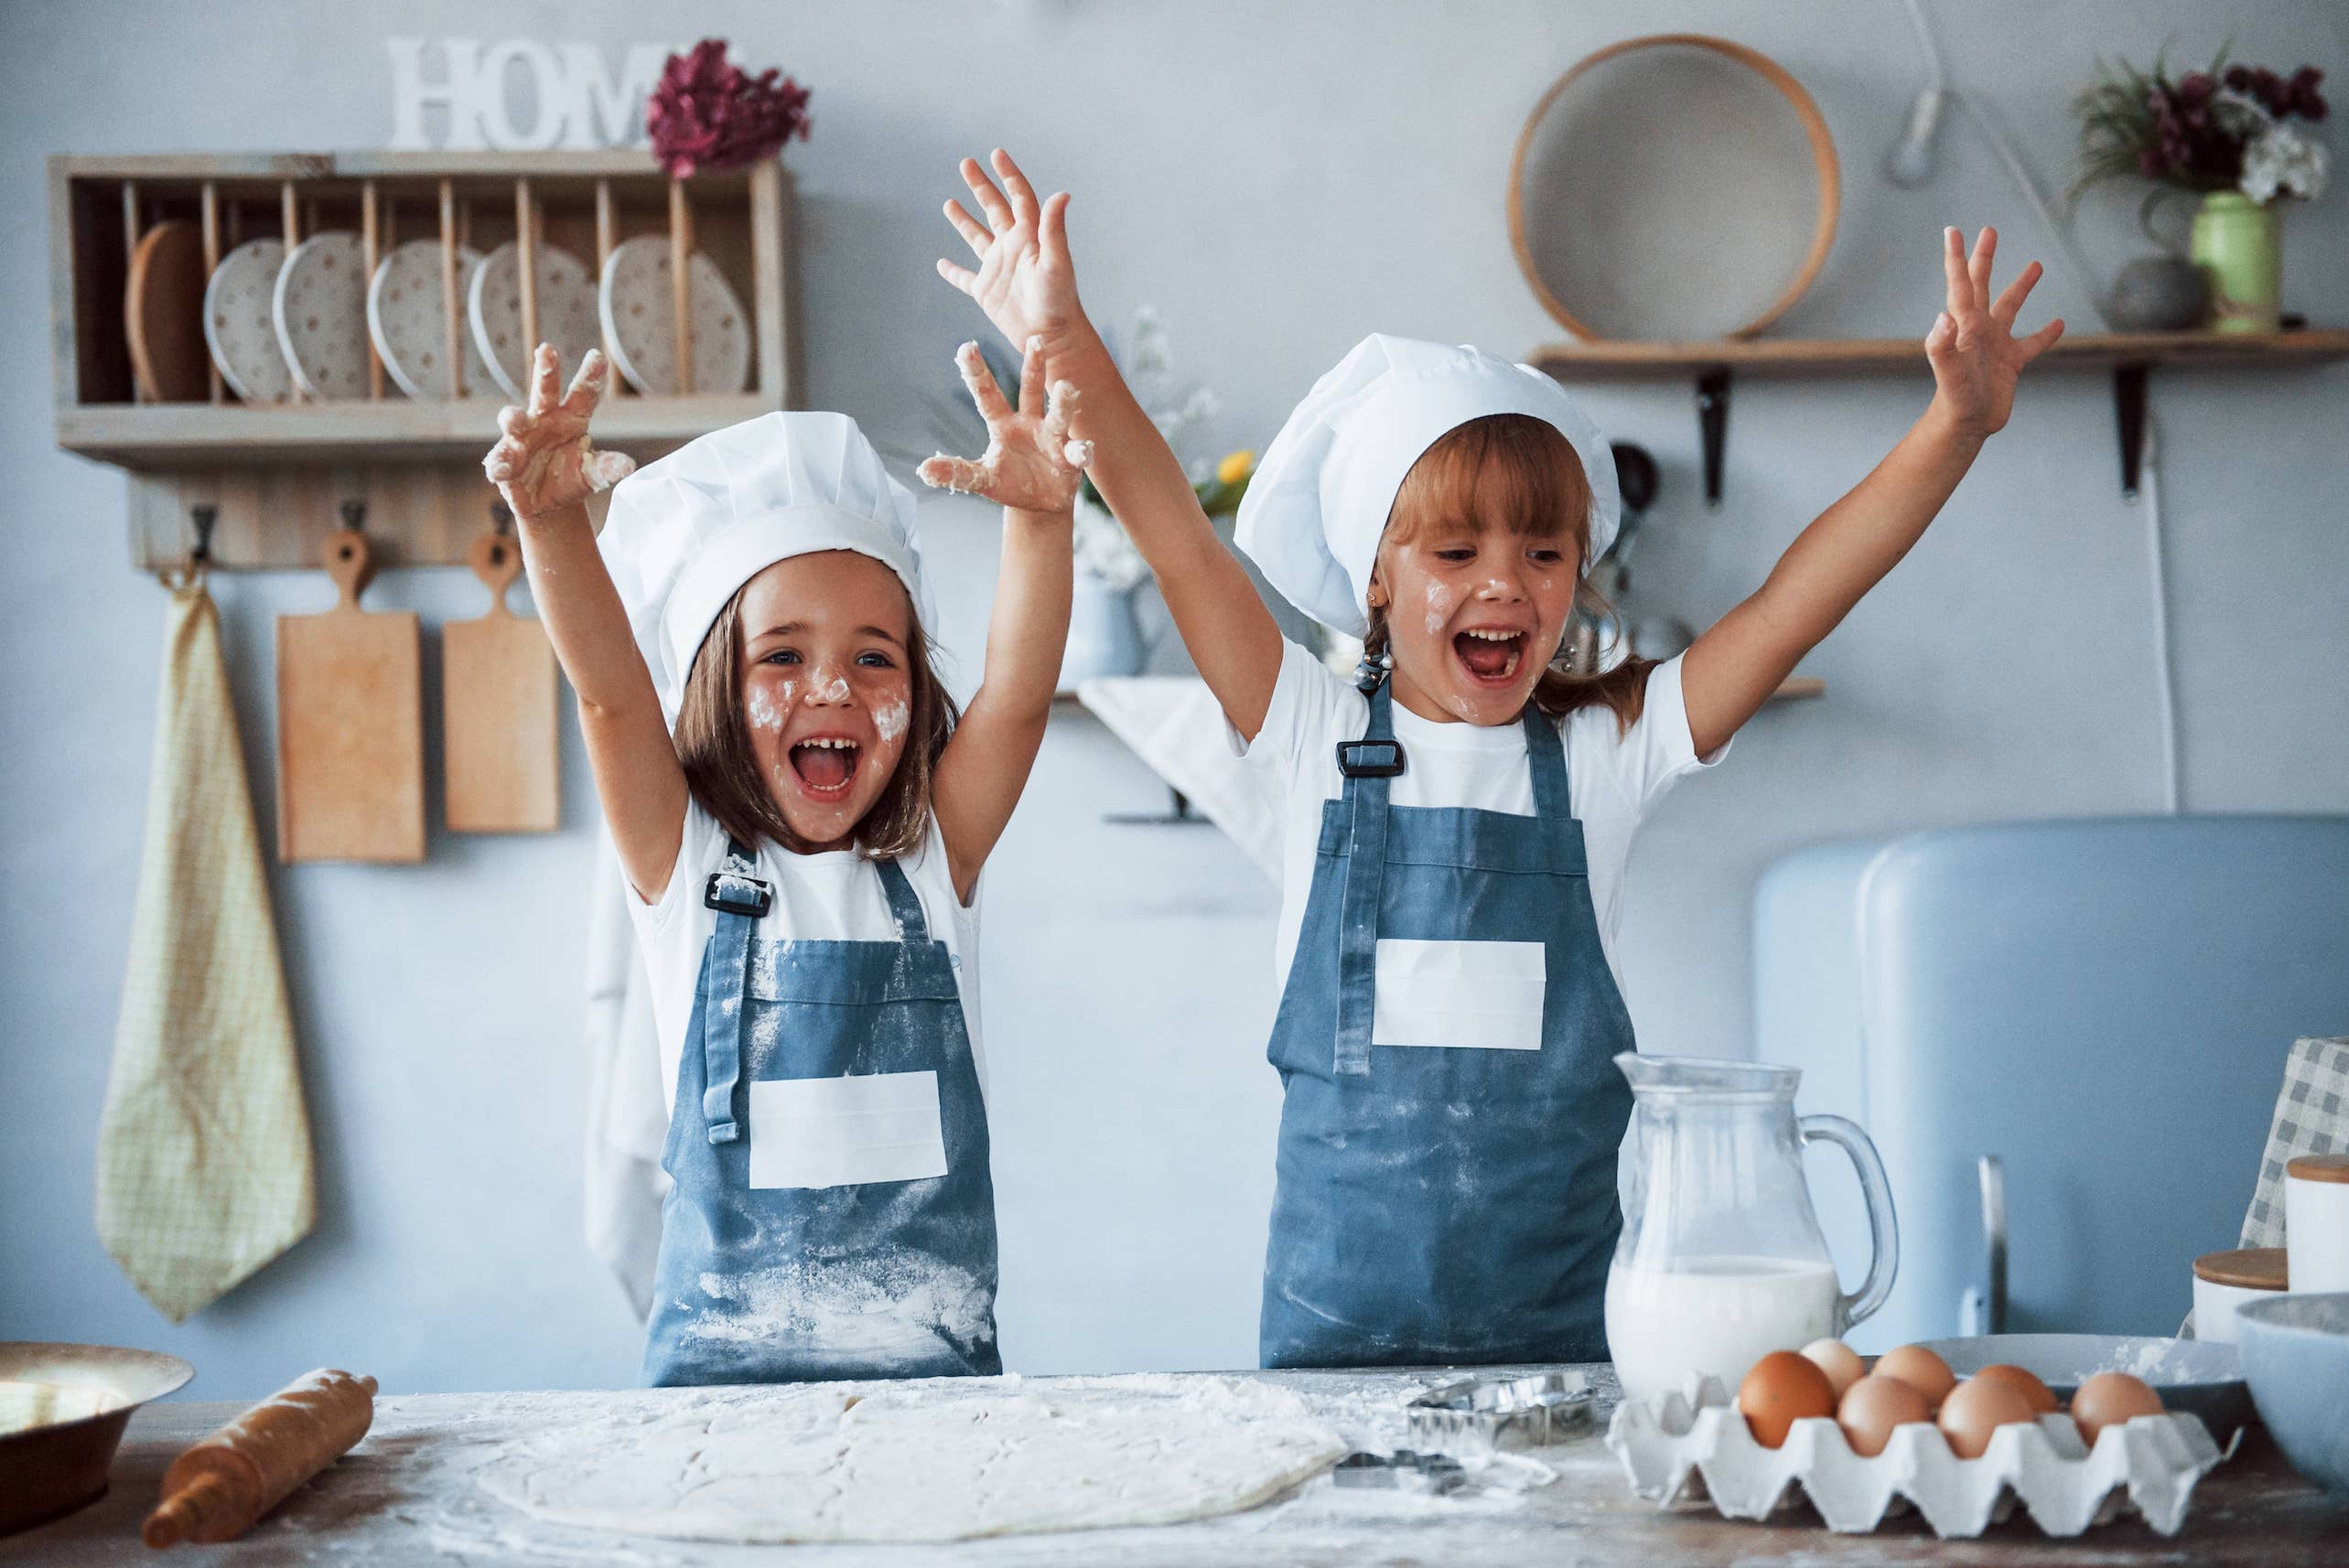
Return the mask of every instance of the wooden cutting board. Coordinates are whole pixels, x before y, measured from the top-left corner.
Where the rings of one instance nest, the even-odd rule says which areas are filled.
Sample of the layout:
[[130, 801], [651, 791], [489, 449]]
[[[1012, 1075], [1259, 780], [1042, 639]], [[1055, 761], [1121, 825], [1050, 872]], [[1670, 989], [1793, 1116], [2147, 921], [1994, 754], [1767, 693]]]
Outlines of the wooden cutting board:
[[468, 563], [492, 596], [489, 613], [480, 618], [445, 624], [442, 649], [446, 825], [450, 831], [476, 832], [549, 832], [560, 825], [556, 660], [539, 621], [512, 614], [506, 603], [508, 588], [522, 569], [518, 543], [492, 531], [476, 538]]
[[412, 863], [423, 860], [426, 849], [418, 618], [415, 612], [364, 612], [358, 598], [372, 575], [370, 547], [362, 531], [345, 527], [327, 541], [323, 564], [339, 590], [339, 603], [322, 615], [277, 617], [278, 759], [278, 844], [282, 863], [339, 861]]
[[131, 260], [125, 288], [124, 326], [137, 390], [147, 402], [203, 402], [209, 396], [209, 353], [202, 329], [203, 299], [207, 280], [200, 231], [194, 223], [175, 220], [157, 223], [141, 237]]

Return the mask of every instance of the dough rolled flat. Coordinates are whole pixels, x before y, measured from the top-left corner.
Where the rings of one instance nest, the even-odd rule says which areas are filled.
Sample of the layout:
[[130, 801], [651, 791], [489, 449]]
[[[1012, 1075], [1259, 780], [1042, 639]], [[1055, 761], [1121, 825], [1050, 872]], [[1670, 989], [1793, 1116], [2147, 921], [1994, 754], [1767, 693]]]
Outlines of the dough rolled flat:
[[650, 1420], [621, 1418], [510, 1444], [480, 1472], [482, 1487], [505, 1502], [547, 1522], [668, 1538], [734, 1542], [911, 1542], [1189, 1521], [1251, 1509], [1325, 1468], [1352, 1447], [1288, 1391], [1248, 1380], [1146, 1376], [1025, 1385], [1019, 1379], [939, 1380], [886, 1386], [832, 1384], [699, 1393], [679, 1410]]

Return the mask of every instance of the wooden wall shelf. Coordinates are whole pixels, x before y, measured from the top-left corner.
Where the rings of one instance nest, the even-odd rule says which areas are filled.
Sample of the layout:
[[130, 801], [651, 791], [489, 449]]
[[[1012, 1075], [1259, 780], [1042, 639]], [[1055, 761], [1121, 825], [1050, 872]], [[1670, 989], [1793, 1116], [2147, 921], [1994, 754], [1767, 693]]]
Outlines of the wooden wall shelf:
[[[647, 461], [715, 428], [798, 403], [793, 188], [781, 161], [673, 182], [641, 150], [582, 153], [306, 153], [50, 157], [48, 164], [55, 434], [60, 447], [129, 469], [133, 561], [146, 569], [183, 561], [193, 541], [192, 507], [215, 507], [214, 564], [230, 568], [315, 566], [324, 539], [355, 502], [383, 565], [460, 564], [497, 497], [478, 468], [507, 396], [492, 384], [454, 400], [408, 399], [390, 381], [370, 344], [367, 396], [245, 405], [210, 372], [208, 397], [152, 402], [130, 362], [126, 290], [139, 238], [159, 221], [181, 220], [201, 231], [204, 273], [244, 239], [296, 240], [334, 228], [360, 234], [366, 266], [403, 240], [436, 239], [443, 250], [451, 349], [467, 332], [458, 247], [560, 246], [598, 275], [614, 247], [634, 235], [665, 234], [673, 257], [706, 254], [750, 314], [751, 367], [744, 391], [711, 394], [645, 396], [617, 383], [596, 424], [599, 443]], [[664, 313], [688, 361], [689, 283]], [[523, 316], [534, 322], [535, 295], [523, 290]]]
[[[1535, 349], [1530, 362], [1565, 383], [1689, 378], [1695, 382], [1704, 453], [1708, 504], [1718, 505], [1729, 389], [1733, 375], [1772, 379], [1930, 373], [1921, 341], [1903, 339], [1813, 339], [1752, 338], [1696, 343], [1599, 342], [1554, 345]], [[2147, 372], [2155, 368], [2263, 371], [2306, 367], [2349, 359], [2349, 329], [2309, 328], [2266, 333], [2164, 332], [2069, 335], [2051, 349], [2032, 374], [2064, 369], [2107, 371], [2113, 375], [2124, 494], [2136, 495], [2141, 453]]]

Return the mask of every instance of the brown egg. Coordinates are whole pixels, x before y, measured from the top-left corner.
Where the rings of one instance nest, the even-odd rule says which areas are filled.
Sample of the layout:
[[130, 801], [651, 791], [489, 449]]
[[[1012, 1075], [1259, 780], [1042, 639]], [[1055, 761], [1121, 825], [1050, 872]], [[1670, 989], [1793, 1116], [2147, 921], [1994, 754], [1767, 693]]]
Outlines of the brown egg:
[[2072, 1401], [2071, 1413], [2085, 1443], [2093, 1448], [2100, 1433], [2107, 1426], [2121, 1423], [2139, 1416], [2162, 1413], [2163, 1406], [2157, 1392], [2141, 1380], [2126, 1373], [2108, 1371], [2092, 1376], [2081, 1384]]
[[1932, 1415], [1923, 1394], [1909, 1383], [1891, 1377], [1879, 1375], [1861, 1377], [1844, 1393], [1837, 1414], [1837, 1422], [1853, 1453], [1869, 1458], [1883, 1453], [1896, 1426], [1910, 1423], [1931, 1423]]
[[1938, 1414], [1938, 1426], [1959, 1458], [1978, 1458], [1987, 1451], [1995, 1429], [2005, 1424], [2030, 1423], [2034, 1419], [2030, 1401], [2021, 1390], [2008, 1380], [1976, 1377], [1956, 1386], [1943, 1402]]
[[1797, 1352], [1778, 1350], [1757, 1361], [1741, 1383], [1736, 1402], [1757, 1443], [1772, 1450], [1782, 1446], [1794, 1421], [1813, 1417], [1833, 1418], [1837, 1405], [1833, 1386], [1825, 1371]]
[[2053, 1413], [2059, 1408], [2059, 1402], [2052, 1391], [2040, 1378], [2022, 1368], [2010, 1364], [1999, 1363], [1983, 1367], [1975, 1376], [2010, 1383], [2024, 1394], [2035, 1415]]
[[1925, 1396], [1928, 1405], [1936, 1411], [1956, 1385], [1956, 1376], [1942, 1357], [1920, 1345], [1903, 1346], [1880, 1356], [1872, 1370], [1875, 1375], [1896, 1378], [1913, 1386]]
[[1818, 1366], [1826, 1373], [1839, 1401], [1866, 1372], [1865, 1364], [1858, 1354], [1838, 1339], [1823, 1338], [1805, 1346], [1800, 1353]]

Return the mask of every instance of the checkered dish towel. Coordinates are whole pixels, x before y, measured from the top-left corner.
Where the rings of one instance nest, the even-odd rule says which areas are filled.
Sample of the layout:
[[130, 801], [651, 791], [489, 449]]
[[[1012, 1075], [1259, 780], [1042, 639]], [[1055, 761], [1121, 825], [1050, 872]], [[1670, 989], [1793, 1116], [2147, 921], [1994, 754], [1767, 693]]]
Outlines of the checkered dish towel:
[[2239, 1245], [2245, 1248], [2273, 1248], [2286, 1245], [2285, 1212], [2282, 1187], [2287, 1162], [2303, 1155], [2349, 1153], [2349, 1037], [2301, 1039], [2296, 1042], [2288, 1061], [2253, 1199], [2247, 1213]]
[[143, 1294], [174, 1322], [184, 1321], [297, 1241], [313, 1225], [312, 1153], [287, 1001], [214, 606], [199, 576], [171, 588], [142, 860], [114, 1052], [97, 1144], [96, 1220], [101, 1240]]

